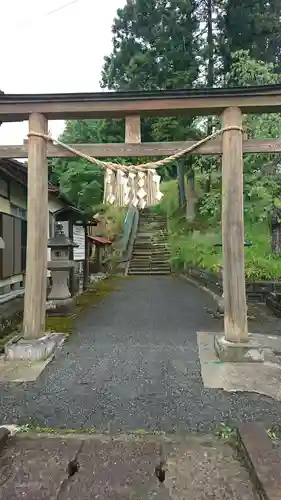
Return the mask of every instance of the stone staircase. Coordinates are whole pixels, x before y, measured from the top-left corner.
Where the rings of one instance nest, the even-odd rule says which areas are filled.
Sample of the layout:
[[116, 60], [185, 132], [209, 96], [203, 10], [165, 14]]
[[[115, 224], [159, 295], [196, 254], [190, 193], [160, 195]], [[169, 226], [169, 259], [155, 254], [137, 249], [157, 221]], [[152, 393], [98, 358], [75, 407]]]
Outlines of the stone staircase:
[[144, 209], [140, 213], [138, 232], [134, 243], [132, 255], [128, 271], [128, 275], [169, 275], [171, 271], [169, 262], [170, 252], [168, 246], [168, 237], [166, 223], [166, 219], [163, 215], [154, 213]]

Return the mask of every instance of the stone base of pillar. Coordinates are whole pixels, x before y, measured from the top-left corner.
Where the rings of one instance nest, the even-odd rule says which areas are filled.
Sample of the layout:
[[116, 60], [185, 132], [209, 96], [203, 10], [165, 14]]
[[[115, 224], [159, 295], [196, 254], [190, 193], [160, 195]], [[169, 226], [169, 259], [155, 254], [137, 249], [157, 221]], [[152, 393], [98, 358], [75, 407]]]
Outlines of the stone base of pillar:
[[56, 348], [61, 345], [66, 337], [64, 334], [57, 334], [48, 333], [43, 337], [36, 339], [29, 340], [21, 338], [16, 342], [8, 342], [5, 347], [5, 351], [4, 355], [6, 361], [31, 361], [29, 362], [43, 361], [49, 358], [53, 353]]
[[265, 362], [264, 350], [257, 341], [253, 340], [250, 338], [248, 342], [244, 343], [235, 343], [227, 341], [223, 335], [215, 335], [214, 340], [214, 345], [215, 351], [219, 359], [223, 362], [230, 362], [239, 363], [244, 362], [248, 363], [253, 362]]
[[47, 305], [46, 315], [49, 316], [59, 316], [66, 317], [71, 316], [74, 314], [75, 302], [73, 298], [68, 298], [70, 299], [58, 300], [51, 300]]

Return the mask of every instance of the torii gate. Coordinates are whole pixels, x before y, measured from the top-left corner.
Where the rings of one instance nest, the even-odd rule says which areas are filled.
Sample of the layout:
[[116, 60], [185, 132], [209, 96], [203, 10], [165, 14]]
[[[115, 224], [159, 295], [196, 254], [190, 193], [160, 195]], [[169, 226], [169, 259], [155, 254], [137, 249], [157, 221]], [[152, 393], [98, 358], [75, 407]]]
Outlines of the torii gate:
[[[73, 152], [49, 143], [47, 139], [48, 120], [84, 119], [126, 118], [126, 144], [111, 144], [73, 145], [73, 149], [91, 157], [134, 157], [178, 155], [180, 151], [197, 154], [222, 154], [222, 232], [223, 254], [224, 328], [226, 339], [231, 342], [248, 342], [248, 333], [244, 265], [243, 163], [243, 152], [261, 152], [266, 153], [281, 152], [281, 140], [245, 140], [243, 136], [242, 123], [242, 113], [281, 112], [281, 85], [255, 87], [220, 89], [201, 89], [169, 91], [34, 95], [0, 95], [0, 122], [9, 122], [29, 120], [29, 138], [28, 145], [11, 146], [0, 146], [0, 158], [28, 158], [28, 223], [24, 318], [23, 326], [25, 338], [37, 338], [44, 335], [46, 298], [48, 214], [48, 178], [47, 157], [73, 156]], [[222, 140], [201, 141], [197, 144], [191, 141], [170, 143], [141, 143], [140, 116], [170, 116], [187, 115], [221, 115], [222, 129]]]

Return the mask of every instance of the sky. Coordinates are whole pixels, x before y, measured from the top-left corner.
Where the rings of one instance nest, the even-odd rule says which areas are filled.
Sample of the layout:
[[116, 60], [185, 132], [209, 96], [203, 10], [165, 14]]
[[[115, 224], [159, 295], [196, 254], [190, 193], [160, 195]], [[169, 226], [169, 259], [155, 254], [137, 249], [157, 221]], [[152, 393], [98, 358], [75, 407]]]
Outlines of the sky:
[[[2, 0], [1, 5], [1, 23], [0, 38], [1, 54], [0, 77], [0, 89], [6, 93], [31, 93], [93, 92], [101, 90], [99, 84], [104, 55], [111, 53], [112, 43], [111, 27], [118, 8], [124, 6], [126, 0]], [[0, 144], [22, 144], [28, 131], [28, 125], [26, 121], [19, 123], [3, 123], [0, 127]], [[49, 125], [49, 129], [56, 138], [62, 131], [64, 123], [60, 121], [51, 121]]]

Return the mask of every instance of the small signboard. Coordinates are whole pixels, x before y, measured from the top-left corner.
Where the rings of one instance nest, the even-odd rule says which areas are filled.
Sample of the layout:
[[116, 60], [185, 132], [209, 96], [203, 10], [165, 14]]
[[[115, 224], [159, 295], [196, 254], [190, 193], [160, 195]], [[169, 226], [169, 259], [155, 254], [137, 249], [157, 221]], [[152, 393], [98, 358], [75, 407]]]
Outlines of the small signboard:
[[85, 260], [85, 229], [83, 226], [79, 226], [73, 225], [73, 242], [79, 245], [78, 247], [73, 249], [74, 259], [76, 261], [80, 261]]

